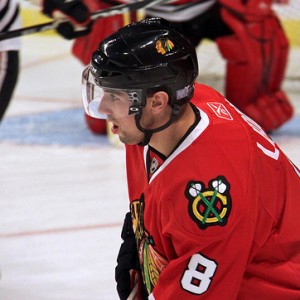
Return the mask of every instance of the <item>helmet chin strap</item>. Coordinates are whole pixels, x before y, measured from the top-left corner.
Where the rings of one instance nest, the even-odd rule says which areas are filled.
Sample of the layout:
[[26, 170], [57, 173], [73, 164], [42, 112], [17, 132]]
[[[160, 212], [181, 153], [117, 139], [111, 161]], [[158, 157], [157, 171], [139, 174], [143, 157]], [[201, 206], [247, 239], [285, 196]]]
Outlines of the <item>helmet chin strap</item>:
[[144, 141], [138, 144], [141, 146], [146, 146], [150, 141], [153, 134], [154, 133], [161, 131], [165, 129], [170, 126], [177, 117], [179, 113], [179, 107], [178, 105], [174, 105], [172, 109], [172, 112], [169, 120], [163, 125], [154, 129], [149, 130], [142, 127], [140, 123], [140, 121], [142, 117], [142, 110], [137, 114], [135, 116], [136, 125], [139, 130], [144, 133]]

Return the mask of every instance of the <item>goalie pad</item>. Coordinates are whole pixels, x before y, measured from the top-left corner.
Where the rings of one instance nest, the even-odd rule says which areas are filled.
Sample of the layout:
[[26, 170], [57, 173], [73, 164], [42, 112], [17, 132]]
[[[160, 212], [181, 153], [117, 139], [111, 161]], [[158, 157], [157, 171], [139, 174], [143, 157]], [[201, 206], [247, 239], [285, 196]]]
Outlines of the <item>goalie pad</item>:
[[221, 14], [224, 21], [233, 31], [232, 35], [217, 38], [216, 42], [223, 58], [227, 60], [226, 81], [225, 93], [227, 98], [242, 111], [252, 118], [267, 131], [273, 130], [279, 127], [293, 116], [293, 109], [287, 97], [281, 90], [281, 85], [284, 78], [288, 55], [289, 46], [288, 41], [277, 17], [272, 10], [270, 5], [261, 10], [259, 5], [262, 1], [248, 1], [248, 9], [244, 6], [245, 10], [234, 11], [235, 7], [229, 9], [228, 2], [221, 10]]
[[269, 95], [264, 95], [257, 98], [255, 102], [248, 104], [243, 107], [243, 112], [257, 122], [265, 131], [270, 132], [278, 128], [293, 116], [293, 108], [290, 103], [284, 92], [278, 91], [273, 94]]

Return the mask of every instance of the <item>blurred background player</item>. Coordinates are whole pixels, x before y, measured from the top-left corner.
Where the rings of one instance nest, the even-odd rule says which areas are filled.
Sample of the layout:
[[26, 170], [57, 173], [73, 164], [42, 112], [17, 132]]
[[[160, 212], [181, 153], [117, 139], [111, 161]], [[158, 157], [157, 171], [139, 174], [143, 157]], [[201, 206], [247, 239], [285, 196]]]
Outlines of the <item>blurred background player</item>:
[[[195, 46], [199, 45], [202, 40], [206, 38], [215, 41], [222, 56], [227, 62], [225, 85], [225, 94], [228, 100], [262, 126], [266, 131], [270, 132], [278, 128], [293, 116], [293, 108], [281, 86], [284, 78], [288, 57], [289, 43], [278, 18], [272, 8], [273, 2], [287, 4], [288, 0], [248, 0], [244, 1], [228, 0], [177, 0], [169, 4], [159, 5], [150, 8], [145, 12], [145, 16], [155, 16], [162, 17], [173, 23], [191, 42]], [[90, 34], [76, 39], [73, 48], [73, 54], [84, 64], [88, 64], [92, 53], [100, 41], [117, 29], [124, 25], [124, 20], [122, 16], [114, 16], [96, 21]], [[75, 20], [76, 14], [69, 8], [73, 5], [78, 5], [79, 0], [72, 1], [56, 0], [44, 0], [44, 12], [50, 16], [55, 17], [53, 12], [60, 10]], [[93, 0], [85, 0], [85, 5], [92, 11], [111, 6], [129, 2], [131, 1]], [[105, 126], [105, 121], [86, 116], [86, 120], [89, 127], [94, 133], [102, 133]], [[129, 21], [133, 21], [138, 17], [133, 12]], [[89, 19], [85, 15], [85, 20]], [[50, 6], [51, 10], [46, 8]]]
[[[2, 120], [11, 100], [17, 83], [19, 71], [19, 51], [21, 47], [21, 42], [19, 37], [11, 39], [0, 41], [0, 121]], [[17, 29], [21, 27], [21, 19], [19, 13], [19, 2], [16, 0], [0, 0], [0, 33]]]

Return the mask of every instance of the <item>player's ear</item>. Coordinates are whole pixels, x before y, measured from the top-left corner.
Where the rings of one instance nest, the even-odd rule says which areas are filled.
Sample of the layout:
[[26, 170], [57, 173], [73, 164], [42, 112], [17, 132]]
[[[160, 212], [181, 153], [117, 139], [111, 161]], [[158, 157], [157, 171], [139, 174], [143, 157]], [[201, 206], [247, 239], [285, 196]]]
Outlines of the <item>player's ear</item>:
[[159, 113], [168, 105], [169, 97], [167, 93], [163, 91], [159, 91], [155, 93], [151, 99], [151, 110], [155, 113]]

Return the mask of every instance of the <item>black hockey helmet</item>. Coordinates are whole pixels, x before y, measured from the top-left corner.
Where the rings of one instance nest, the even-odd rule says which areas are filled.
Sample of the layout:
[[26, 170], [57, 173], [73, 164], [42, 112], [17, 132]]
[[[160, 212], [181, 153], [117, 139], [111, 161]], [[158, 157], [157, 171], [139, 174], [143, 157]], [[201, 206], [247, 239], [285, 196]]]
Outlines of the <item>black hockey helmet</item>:
[[[198, 75], [198, 64], [195, 49], [190, 43], [165, 20], [160, 18], [149, 18], [142, 21], [131, 24], [122, 28], [102, 41], [97, 49], [93, 54], [89, 74], [84, 75], [87, 81], [92, 81], [88, 78], [92, 77], [93, 84], [99, 87], [109, 89], [116, 89], [129, 91], [131, 102], [128, 113], [138, 115], [137, 119], [141, 116], [143, 107], [145, 106], [147, 95], [160, 90], [167, 92], [169, 96], [169, 103], [173, 110], [173, 118], [178, 112], [178, 106], [189, 101], [193, 94], [194, 89], [193, 85]], [[137, 121], [137, 124], [140, 130], [145, 131], [141, 127]], [[159, 128], [151, 132], [155, 132], [164, 128]], [[89, 94], [94, 95], [90, 91]]]
[[141, 88], [144, 90], [160, 87], [164, 87], [168, 90], [171, 101], [171, 105], [176, 102], [181, 102], [182, 99], [190, 97], [190, 90], [198, 74], [198, 66], [197, 59], [194, 47], [176, 31], [170, 27], [168, 22], [159, 18], [150, 18], [137, 23], [131, 24], [121, 29], [100, 44], [98, 50], [93, 54], [92, 61], [92, 65], [94, 68], [94, 76], [99, 79], [100, 84], [107, 87], [118, 88]]

